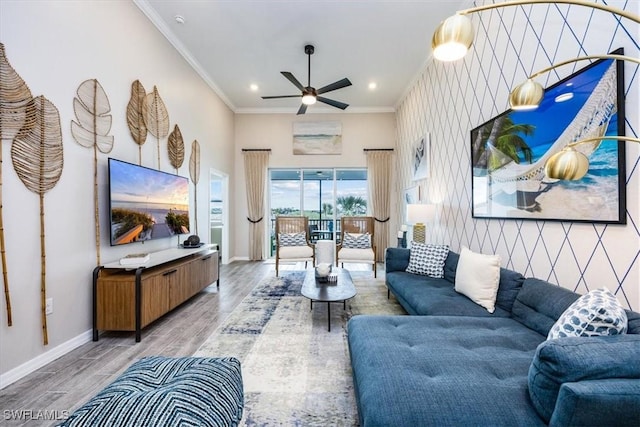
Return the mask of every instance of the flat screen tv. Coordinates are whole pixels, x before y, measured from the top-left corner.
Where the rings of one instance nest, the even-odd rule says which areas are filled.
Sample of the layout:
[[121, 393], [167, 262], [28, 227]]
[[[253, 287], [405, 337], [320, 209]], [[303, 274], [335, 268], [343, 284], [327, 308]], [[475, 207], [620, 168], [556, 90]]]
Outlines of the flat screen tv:
[[110, 237], [111, 245], [117, 245], [162, 238], [189, 233], [189, 182], [187, 178], [121, 161], [109, 157], [108, 163], [110, 218]]
[[[576, 145], [575, 149], [586, 155], [590, 164], [588, 172], [582, 179], [574, 181], [549, 179], [544, 172], [544, 166], [548, 158], [571, 143], [589, 138], [625, 134], [623, 60], [599, 59], [545, 90], [544, 96], [538, 109], [523, 111], [508, 110], [471, 131], [472, 201], [472, 218], [483, 218], [550, 220], [626, 224], [625, 165], [625, 143], [614, 139], [603, 139], [595, 142]], [[619, 49], [611, 53], [623, 55], [623, 50]]]

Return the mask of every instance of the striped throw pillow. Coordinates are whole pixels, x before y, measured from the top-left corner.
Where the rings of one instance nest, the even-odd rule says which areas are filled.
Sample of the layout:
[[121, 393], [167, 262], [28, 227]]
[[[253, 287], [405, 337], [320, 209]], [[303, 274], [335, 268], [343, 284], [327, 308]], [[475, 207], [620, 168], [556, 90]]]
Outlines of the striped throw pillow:
[[370, 233], [359, 234], [344, 232], [344, 240], [342, 244], [342, 248], [365, 249], [371, 248], [371, 237]]
[[301, 232], [297, 233], [279, 233], [279, 242], [280, 246], [304, 246], [307, 244], [306, 237], [306, 232]]

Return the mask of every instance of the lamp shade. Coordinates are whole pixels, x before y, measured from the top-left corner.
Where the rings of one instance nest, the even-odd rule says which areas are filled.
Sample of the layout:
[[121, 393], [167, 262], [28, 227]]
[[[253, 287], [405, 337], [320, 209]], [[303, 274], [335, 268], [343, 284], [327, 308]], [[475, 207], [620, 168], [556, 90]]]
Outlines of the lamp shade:
[[465, 56], [473, 41], [474, 37], [474, 28], [469, 18], [464, 15], [457, 14], [448, 18], [439, 25], [433, 35], [432, 40], [432, 48], [434, 57], [439, 60], [444, 61], [454, 61], [460, 59]]
[[528, 78], [525, 82], [519, 85], [511, 92], [509, 100], [512, 110], [529, 110], [536, 109], [539, 105], [544, 96], [544, 89], [540, 84]]
[[408, 204], [407, 207], [407, 222], [410, 224], [421, 224], [428, 221], [432, 220], [435, 216], [435, 205], [431, 204]]

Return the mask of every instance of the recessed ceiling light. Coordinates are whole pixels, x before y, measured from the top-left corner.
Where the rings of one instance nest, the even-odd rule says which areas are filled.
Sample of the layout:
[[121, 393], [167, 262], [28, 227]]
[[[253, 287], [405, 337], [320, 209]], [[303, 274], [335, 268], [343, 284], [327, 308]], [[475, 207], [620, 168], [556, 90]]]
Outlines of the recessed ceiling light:
[[373, 90], [377, 88], [377, 84], [374, 82], [370, 82], [368, 86], [369, 89], [372, 90]]
[[175, 21], [179, 24], [184, 24], [186, 21], [184, 17], [180, 15], [176, 15], [175, 17]]
[[254, 92], [258, 90], [259, 88], [260, 87], [256, 84], [251, 84], [250, 87], [251, 91], [255, 91]]

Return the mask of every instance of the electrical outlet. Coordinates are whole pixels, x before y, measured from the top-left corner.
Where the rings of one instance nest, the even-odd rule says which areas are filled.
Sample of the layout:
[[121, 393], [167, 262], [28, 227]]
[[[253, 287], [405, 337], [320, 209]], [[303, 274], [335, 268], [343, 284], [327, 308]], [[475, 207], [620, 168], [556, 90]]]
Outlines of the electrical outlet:
[[45, 314], [48, 315], [54, 314], [53, 313], [53, 298], [48, 298], [46, 299], [45, 310]]

